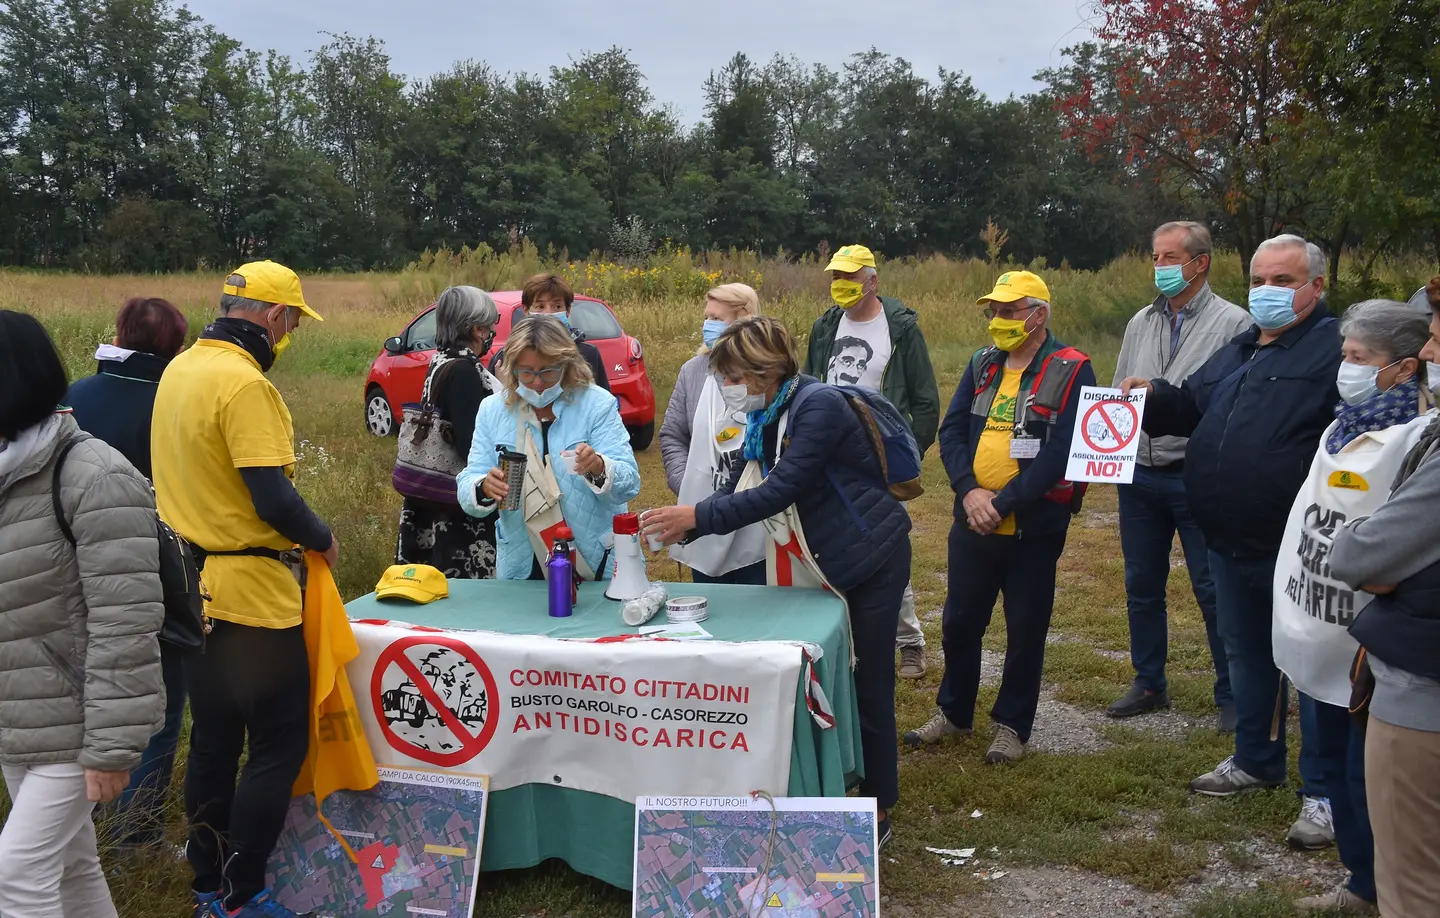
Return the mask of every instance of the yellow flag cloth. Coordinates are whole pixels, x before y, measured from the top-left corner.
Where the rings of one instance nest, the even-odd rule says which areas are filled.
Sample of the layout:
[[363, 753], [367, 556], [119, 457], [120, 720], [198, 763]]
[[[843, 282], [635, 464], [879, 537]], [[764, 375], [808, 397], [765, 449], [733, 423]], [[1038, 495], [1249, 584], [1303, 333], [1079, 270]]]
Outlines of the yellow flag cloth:
[[310, 666], [310, 739], [307, 757], [292, 792], [296, 796], [314, 792], [318, 807], [334, 790], [368, 790], [380, 782], [376, 766], [358, 715], [355, 699], [344, 666], [358, 655], [359, 649], [331, 571], [319, 554], [307, 552], [307, 586], [304, 605], [303, 630]]

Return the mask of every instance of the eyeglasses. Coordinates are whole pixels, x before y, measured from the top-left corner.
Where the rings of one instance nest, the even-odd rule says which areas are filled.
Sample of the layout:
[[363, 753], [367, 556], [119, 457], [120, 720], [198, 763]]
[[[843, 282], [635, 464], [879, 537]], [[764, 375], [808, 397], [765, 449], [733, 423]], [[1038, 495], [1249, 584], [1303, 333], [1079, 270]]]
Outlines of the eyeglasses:
[[553, 384], [561, 379], [564, 371], [564, 367], [546, 367], [537, 371], [522, 366], [514, 372], [519, 381], [527, 384], [539, 380], [548, 384]]
[[1012, 319], [1017, 318], [1021, 315], [1039, 308], [1041, 304], [1037, 304], [1026, 307], [1022, 307], [1019, 311], [1011, 311], [999, 312], [993, 307], [986, 307], [983, 311], [984, 316], [988, 319], [995, 319], [997, 316], [1004, 319]]

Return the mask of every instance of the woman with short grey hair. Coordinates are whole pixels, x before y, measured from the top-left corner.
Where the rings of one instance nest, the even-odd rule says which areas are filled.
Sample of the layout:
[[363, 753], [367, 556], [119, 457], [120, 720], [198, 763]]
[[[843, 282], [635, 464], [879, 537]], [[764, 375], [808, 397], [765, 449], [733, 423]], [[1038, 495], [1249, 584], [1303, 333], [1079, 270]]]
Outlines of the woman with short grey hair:
[[1425, 431], [1432, 402], [1420, 353], [1429, 338], [1428, 320], [1404, 303], [1376, 298], [1356, 304], [1346, 311], [1341, 323], [1343, 361], [1337, 372], [1337, 386], [1342, 399], [1292, 508], [1276, 566], [1272, 640], [1276, 664], [1299, 689], [1305, 801], [1289, 841], [1298, 847], [1317, 847], [1330, 833], [1311, 833], [1310, 824], [1333, 828], [1333, 837], [1351, 877], [1346, 884], [1296, 903], [1302, 912], [1334, 910], [1344, 914], [1372, 914], [1377, 897], [1374, 846], [1365, 794], [1364, 737], [1350, 718], [1350, 664], [1358, 647], [1348, 628], [1371, 598], [1334, 578], [1327, 559], [1344, 522], [1370, 516], [1381, 506], [1407, 452]]
[[[484, 366], [483, 359], [493, 343], [499, 311], [490, 294], [471, 286], [453, 286], [442, 292], [436, 303], [436, 347], [425, 385], [439, 419], [450, 424], [451, 445], [462, 460], [469, 454], [481, 402], [502, 388]], [[400, 520], [396, 560], [402, 564], [428, 564], [440, 570], [449, 578], [488, 579], [495, 576], [496, 550], [494, 519], [469, 517], [456, 502], [442, 503], [407, 496], [404, 500]]]

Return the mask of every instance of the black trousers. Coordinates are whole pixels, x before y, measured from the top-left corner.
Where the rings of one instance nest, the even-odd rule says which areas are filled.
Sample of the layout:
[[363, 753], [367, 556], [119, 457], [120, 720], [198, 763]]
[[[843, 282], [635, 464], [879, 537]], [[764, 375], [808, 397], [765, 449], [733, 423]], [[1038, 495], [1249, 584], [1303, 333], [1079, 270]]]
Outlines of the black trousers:
[[[194, 873], [193, 889], [204, 894], [224, 890], [227, 908], [236, 908], [264, 889], [267, 862], [285, 822], [293, 785], [307, 755], [309, 732], [309, 666], [302, 628], [268, 629], [215, 620], [204, 654], [190, 656], [185, 667], [193, 719], [184, 791], [189, 829], [187, 855]], [[248, 755], [242, 772], [239, 764], [248, 741]]]
[[989, 625], [997, 598], [1002, 594], [1007, 640], [1001, 687], [991, 713], [992, 720], [1014, 730], [1022, 742], [1029, 742], [1040, 694], [1046, 640], [1053, 610], [1057, 564], [1064, 547], [1066, 532], [1041, 536], [977, 535], [959, 520], [952, 527], [949, 539], [948, 593], [942, 619], [945, 668], [936, 703], [956, 727], [972, 728], [981, 673], [982, 639]]
[[899, 801], [898, 752], [895, 707], [895, 670], [894, 641], [903, 593], [910, 580], [912, 551], [908, 536], [881, 567], [865, 581], [846, 592], [856, 657], [854, 676], [864, 770], [860, 791], [862, 795], [876, 797], [879, 809], [889, 809]]

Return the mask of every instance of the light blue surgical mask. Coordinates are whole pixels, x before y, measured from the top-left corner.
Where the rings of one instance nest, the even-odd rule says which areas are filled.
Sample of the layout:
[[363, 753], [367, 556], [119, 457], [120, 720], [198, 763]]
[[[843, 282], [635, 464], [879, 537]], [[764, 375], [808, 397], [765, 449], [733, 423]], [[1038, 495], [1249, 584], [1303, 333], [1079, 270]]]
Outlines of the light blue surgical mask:
[[1296, 290], [1292, 288], [1268, 285], [1250, 288], [1248, 300], [1249, 311], [1259, 327], [1265, 330], [1274, 330], [1284, 327], [1295, 320], [1294, 301]]
[[1195, 262], [1195, 257], [1188, 262], [1178, 265], [1155, 266], [1154, 273], [1156, 287], [1167, 297], [1173, 297], [1183, 291], [1191, 283], [1184, 278], [1183, 268], [1189, 264]]
[[712, 319], [705, 319], [702, 328], [702, 338], [703, 342], [706, 347], [713, 347], [717, 339], [728, 327], [728, 323], [720, 320]]
[[572, 328], [569, 314], [565, 312], [561, 312], [552, 315], [566, 327]]
[[518, 385], [517, 391], [521, 398], [535, 408], [547, 407], [557, 400], [563, 391], [562, 383], [558, 382], [539, 393], [525, 385]]

